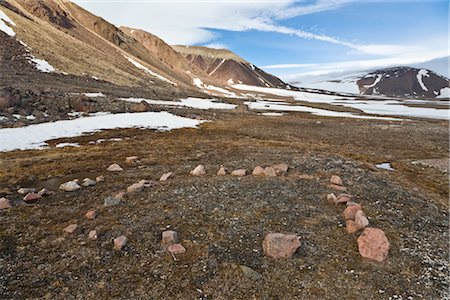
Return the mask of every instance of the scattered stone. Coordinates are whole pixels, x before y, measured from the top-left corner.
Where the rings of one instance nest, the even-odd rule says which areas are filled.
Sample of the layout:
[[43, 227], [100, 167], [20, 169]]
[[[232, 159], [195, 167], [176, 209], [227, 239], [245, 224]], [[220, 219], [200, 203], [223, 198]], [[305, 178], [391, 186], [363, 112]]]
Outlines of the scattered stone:
[[125, 197], [126, 193], [127, 192], [120, 192], [115, 195], [114, 196], [115, 199], [121, 200]]
[[190, 172], [191, 175], [198, 176], [205, 175], [206, 173], [205, 167], [202, 165], [198, 165], [195, 169]]
[[172, 172], [168, 172], [168, 173], [163, 174], [159, 180], [162, 181], [167, 181], [173, 174]]
[[37, 193], [42, 196], [53, 195], [55, 194], [55, 192], [48, 190], [45, 188], [42, 189]]
[[86, 186], [84, 187], [90, 186], [94, 186], [96, 185], [96, 181], [93, 180], [89, 178], [85, 178], [84, 180], [83, 178], [82, 186]]
[[257, 166], [253, 169], [252, 174], [252, 175], [257, 176], [263, 176], [265, 175], [264, 168], [260, 167], [262, 166]]
[[300, 179], [305, 180], [311, 180], [315, 179], [315, 177], [311, 175], [305, 174], [301, 174], [297, 177]]
[[346, 229], [349, 234], [355, 233], [356, 232], [360, 230], [361, 228], [357, 225], [355, 221], [351, 220], [347, 220], [346, 223]]
[[135, 183], [131, 185], [132, 186], [127, 187], [127, 192], [130, 193], [134, 193], [143, 191], [144, 187], [144, 185], [140, 183]]
[[266, 235], [263, 241], [263, 250], [266, 256], [269, 256], [275, 259], [291, 257], [295, 253], [297, 249], [301, 245], [300, 241], [300, 237], [293, 234], [270, 233]]
[[137, 156], [129, 156], [131, 157], [126, 157], [125, 162], [125, 163], [129, 165], [133, 165], [137, 164], [138, 158]]
[[105, 179], [103, 175], [98, 176], [96, 178], [96, 182], [103, 182]]
[[7, 208], [11, 208], [12, 206], [9, 200], [3, 197], [1, 198], [0, 199], [0, 210], [7, 209]]
[[34, 202], [38, 200], [43, 197], [40, 194], [36, 193], [29, 193], [22, 199], [26, 202]]
[[106, 206], [106, 207], [119, 205], [121, 202], [120, 200], [114, 197], [108, 196], [109, 197], [105, 198], [104, 202], [104, 206]]
[[360, 229], [362, 229], [368, 226], [369, 224], [369, 222], [366, 216], [362, 210], [360, 210], [355, 213], [355, 222]]
[[74, 181], [69, 181], [64, 183], [59, 186], [59, 189], [64, 191], [69, 192], [75, 191], [81, 188], [79, 184]]
[[266, 167], [264, 170], [264, 172], [265, 176], [270, 177], [275, 177], [277, 176], [277, 172], [276, 172], [275, 168], [271, 167]]
[[37, 191], [36, 190], [35, 188], [20, 188], [17, 192], [22, 195], [25, 195], [29, 193], [33, 193]]
[[337, 198], [334, 193], [331, 193], [327, 195], [327, 200], [330, 204], [331, 203], [335, 204], [337, 200]]
[[168, 251], [172, 254], [174, 255], [179, 254], [183, 254], [187, 251], [186, 250], [181, 244], [177, 243], [178, 244], [173, 244], [169, 246], [168, 247]]
[[245, 169], [236, 169], [238, 170], [233, 170], [231, 173], [231, 175], [241, 177], [247, 175], [247, 170]]
[[364, 258], [366, 258], [381, 262], [387, 259], [390, 247], [390, 244], [385, 234], [382, 230], [375, 228], [371, 228], [369, 227], [364, 229], [357, 241], [360, 255]]
[[119, 165], [115, 163], [113, 164], [111, 164], [107, 169], [107, 171], [114, 172], [118, 172], [123, 171], [123, 168]]
[[366, 169], [372, 171], [377, 172], [379, 171], [377, 167], [376, 168], [375, 164], [367, 162], [363, 162], [360, 167], [364, 169]]
[[94, 240], [96, 240], [98, 236], [97, 235], [97, 231], [95, 230], [91, 230], [88, 235], [89, 239]]
[[152, 182], [152, 181], [144, 179], [141, 180], [137, 183], [143, 185], [143, 187], [151, 187], [153, 185]]
[[343, 192], [347, 191], [347, 188], [342, 186], [333, 184], [329, 184], [328, 187], [329, 188], [339, 191]]
[[76, 224], [71, 224], [64, 228], [64, 232], [68, 234], [72, 234], [76, 232], [78, 228], [78, 225]]
[[161, 243], [165, 246], [167, 247], [174, 244], [178, 243], [179, 240], [177, 232], [171, 230], [167, 230], [167, 231], [162, 232], [162, 239]]
[[92, 220], [96, 218], [97, 214], [97, 210], [91, 210], [89, 211], [85, 214], [86, 218]]
[[346, 203], [352, 199], [353, 197], [352, 195], [348, 194], [346, 194], [342, 193], [337, 196], [336, 203]]
[[356, 212], [362, 209], [361, 205], [356, 203], [354, 204], [356, 205], [348, 206], [347, 206], [343, 213], [344, 219], [347, 220], [355, 220], [355, 216]]
[[275, 170], [277, 174], [277, 175], [281, 175], [287, 173], [289, 168], [289, 166], [288, 165], [284, 163], [280, 163], [280, 164], [273, 165], [273, 167]]
[[244, 265], [241, 265], [239, 266], [245, 277], [256, 281], [262, 279], [262, 275], [251, 268]]
[[335, 175], [332, 175], [330, 179], [330, 183], [333, 185], [335, 185], [342, 186], [343, 184], [342, 180], [339, 176]]
[[218, 177], [219, 176], [223, 176], [227, 174], [227, 171], [225, 167], [224, 169], [223, 165], [217, 172]]
[[128, 240], [126, 236], [122, 235], [114, 239], [114, 250], [121, 251], [124, 246], [126, 245]]

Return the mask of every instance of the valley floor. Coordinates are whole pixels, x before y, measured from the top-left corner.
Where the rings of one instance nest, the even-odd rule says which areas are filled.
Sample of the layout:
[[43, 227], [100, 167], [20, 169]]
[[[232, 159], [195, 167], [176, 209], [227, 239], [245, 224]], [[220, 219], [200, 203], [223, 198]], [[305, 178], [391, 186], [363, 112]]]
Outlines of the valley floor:
[[[168, 110], [181, 116], [213, 120], [195, 129], [179, 129], [168, 132], [133, 129], [111, 130], [80, 137], [51, 141], [51, 147], [60, 142], [77, 143], [82, 146], [0, 153], [0, 195], [10, 198], [14, 208], [0, 211], [0, 298], [60, 298], [231, 299], [336, 299], [433, 299], [448, 297], [448, 175], [442, 166], [448, 165], [449, 121], [423, 120], [393, 121], [319, 117], [299, 112], [291, 112], [283, 116], [263, 116], [249, 110], [217, 111], [173, 108]], [[326, 194], [333, 191], [327, 187], [331, 174], [338, 174], [369, 217], [370, 226], [384, 230], [391, 244], [388, 260], [383, 263], [364, 261], [359, 254], [356, 240], [359, 234], [347, 234], [341, 207], [327, 203]], [[268, 232], [297, 233], [301, 238], [301, 246], [291, 259], [274, 260], [263, 255], [261, 241]], [[250, 171], [257, 165], [266, 166], [285, 162], [291, 167], [285, 176], [270, 177], [215, 175], [221, 164], [231, 170], [245, 168]], [[168, 228], [177, 231], [187, 252], [174, 258], [160, 246], [161, 232]], [[104, 200], [142, 179], [154, 180], [153, 186], [139, 193], [127, 194], [119, 206], [103, 207]], [[60, 183], [77, 178], [94, 177], [105, 175], [105, 182], [69, 193], [56, 190]], [[19, 187], [49, 188], [57, 193], [26, 205], [15, 191]], [[369, 170], [362, 167], [362, 162], [379, 163], [388, 162], [396, 171]], [[112, 239], [121, 235], [128, 236], [128, 243], [122, 251], [113, 251]], [[199, 164], [205, 165], [207, 174], [198, 178], [188, 174]], [[74, 222], [82, 229], [76, 235], [63, 234], [63, 229]], [[112, 173], [105, 170], [112, 163], [119, 163], [125, 171]], [[84, 215], [90, 208], [99, 210], [96, 220], [87, 220]], [[139, 165], [125, 165], [125, 157], [139, 156]], [[165, 172], [174, 172], [174, 176], [162, 183], [157, 180]], [[88, 231], [97, 229], [99, 239], [92, 241], [87, 237]], [[241, 265], [249, 267], [262, 276], [242, 272]], [[104, 143], [92, 144], [88, 142], [105, 138]], [[439, 164], [441, 169], [426, 165]]]

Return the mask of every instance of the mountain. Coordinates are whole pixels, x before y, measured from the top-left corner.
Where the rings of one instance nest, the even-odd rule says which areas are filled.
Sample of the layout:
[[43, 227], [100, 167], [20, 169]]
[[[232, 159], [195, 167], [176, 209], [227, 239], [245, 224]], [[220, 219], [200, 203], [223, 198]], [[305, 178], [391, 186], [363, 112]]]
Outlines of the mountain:
[[395, 97], [418, 97], [435, 98], [441, 95], [441, 90], [444, 90], [450, 86], [450, 80], [427, 69], [419, 69], [408, 67], [395, 67], [393, 68], [388, 68], [371, 72], [361, 78], [356, 82], [359, 88], [361, 94], [368, 95], [381, 95]]
[[290, 88], [290, 86], [277, 77], [267, 73], [230, 51], [225, 49], [216, 49], [199, 46], [186, 46], [176, 45], [172, 47], [185, 57], [192, 64], [205, 72], [209, 76], [219, 80], [224, 84], [235, 84], [240, 83], [250, 85], [268, 87]]

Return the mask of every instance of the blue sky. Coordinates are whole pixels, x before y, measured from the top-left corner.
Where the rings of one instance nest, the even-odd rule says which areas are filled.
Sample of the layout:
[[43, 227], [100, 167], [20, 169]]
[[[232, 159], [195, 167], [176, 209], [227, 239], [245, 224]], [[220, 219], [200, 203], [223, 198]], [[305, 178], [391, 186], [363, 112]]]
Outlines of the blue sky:
[[176, 1], [116, 0], [75, 0], [75, 2], [96, 14], [117, 25], [124, 25], [140, 28], [156, 34], [171, 44], [205, 45], [228, 48], [255, 64], [274, 74], [291, 80], [302, 74], [322, 74], [401, 64], [420, 62], [448, 55], [449, 11], [449, 0], [410, 1], [404, 0], [315, 0], [293, 1], [213, 1], [199, 0], [195, 1], [183, 0]]

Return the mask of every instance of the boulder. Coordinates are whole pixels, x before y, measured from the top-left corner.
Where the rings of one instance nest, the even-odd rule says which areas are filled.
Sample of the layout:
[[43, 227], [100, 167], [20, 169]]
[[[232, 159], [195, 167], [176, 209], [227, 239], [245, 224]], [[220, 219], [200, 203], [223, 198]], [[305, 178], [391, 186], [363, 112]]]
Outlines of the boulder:
[[125, 245], [126, 245], [128, 240], [126, 236], [122, 235], [113, 240], [114, 244], [114, 250], [121, 251]]
[[97, 210], [93, 209], [95, 210], [92, 210], [88, 211], [85, 215], [87, 219], [92, 220], [96, 218], [97, 214]]
[[364, 230], [357, 240], [359, 252], [362, 257], [380, 262], [381, 262], [387, 259], [390, 248], [390, 244], [384, 232], [380, 229], [367, 227]]
[[123, 168], [119, 165], [115, 163], [113, 164], [111, 164], [107, 169], [107, 171], [114, 172], [118, 172], [123, 171]]
[[171, 172], [169, 172], [164, 174], [160, 177], [159, 181], [166, 181], [174, 174]]
[[171, 230], [167, 230], [167, 231], [162, 232], [162, 239], [161, 241], [162, 245], [166, 246], [167, 247], [173, 244], [179, 243], [178, 242], [179, 240], [177, 232]]
[[360, 229], [362, 229], [368, 226], [369, 224], [369, 222], [366, 216], [362, 210], [360, 210], [355, 213], [355, 222]]
[[64, 232], [68, 234], [71, 234], [76, 233], [77, 229], [78, 229], [78, 225], [76, 224], [71, 224], [64, 228]]
[[143, 191], [144, 187], [144, 185], [140, 183], [135, 183], [131, 185], [132, 186], [127, 187], [127, 192], [130, 193], [134, 193]]
[[7, 209], [7, 208], [11, 208], [12, 206], [9, 200], [3, 197], [1, 198], [0, 199], [0, 210]]
[[289, 168], [289, 166], [288, 165], [284, 163], [279, 163], [281, 164], [277, 164], [272, 166], [275, 170], [277, 174], [277, 175], [281, 175], [287, 173]]
[[69, 192], [75, 191], [81, 188], [79, 184], [74, 181], [69, 181], [64, 183], [59, 186], [59, 189], [64, 191]]
[[354, 220], [347, 220], [346, 223], [346, 229], [349, 234], [355, 233], [361, 229], [356, 223]]
[[24, 201], [29, 203], [30, 202], [34, 202], [38, 200], [43, 197], [40, 194], [36, 193], [28, 193], [23, 199]]
[[114, 197], [108, 196], [109, 197], [105, 198], [104, 202], [104, 206], [107, 207], [119, 205], [121, 202], [120, 200]]
[[179, 254], [183, 254], [187, 251], [186, 250], [181, 244], [177, 243], [178, 244], [173, 244], [169, 246], [168, 246], [167, 250], [172, 254], [174, 255]]
[[223, 176], [227, 174], [227, 171], [225, 167], [224, 169], [223, 165], [217, 172], [218, 177], [219, 176]]
[[268, 177], [275, 177], [277, 176], [277, 172], [276, 172], [275, 168], [271, 167], [266, 167], [264, 170], [264, 175]]
[[262, 166], [257, 166], [253, 169], [252, 174], [252, 175], [257, 176], [263, 176], [265, 175], [264, 168], [260, 167]]
[[127, 192], [122, 192], [124, 191], [120, 192], [115, 195], [114, 196], [115, 199], [121, 200], [125, 197], [126, 193]]
[[42, 189], [37, 193], [42, 196], [53, 195], [55, 194], [55, 192], [48, 190], [45, 188]]
[[96, 185], [96, 181], [93, 180], [89, 178], [85, 178], [84, 180], [83, 178], [82, 186], [86, 186], [84, 187], [90, 186], [94, 186]]
[[231, 173], [231, 175], [240, 177], [248, 175], [247, 174], [247, 170], [245, 169], [236, 169], [238, 170], [233, 170]]
[[353, 198], [353, 196], [349, 194], [342, 193], [338, 195], [336, 199], [336, 203], [338, 204], [339, 203], [347, 203], [349, 201]]
[[141, 101], [140, 103], [136, 104], [135, 103], [132, 107], [133, 112], [147, 112], [151, 110], [151, 108], [150, 104], [145, 101]]
[[356, 205], [348, 206], [347, 206], [343, 213], [344, 219], [347, 220], [355, 220], [355, 216], [356, 212], [362, 209], [361, 205], [356, 203], [354, 204]]
[[17, 190], [18, 193], [22, 195], [25, 195], [29, 193], [33, 193], [37, 191], [36, 190], [35, 188], [21, 188]]
[[297, 235], [292, 234], [272, 233], [268, 233], [264, 239], [262, 244], [263, 248], [264, 254], [275, 259], [291, 257], [296, 251], [301, 244], [300, 239]]
[[198, 165], [195, 169], [190, 172], [191, 175], [198, 176], [205, 175], [206, 173], [205, 167], [202, 165]]
[[125, 163], [129, 165], [133, 165], [137, 164], [138, 160], [138, 157], [136, 156], [129, 156], [131, 157], [126, 157], [125, 162]]
[[97, 231], [95, 230], [91, 230], [88, 235], [89, 239], [94, 240], [96, 240], [98, 238], [97, 233]]
[[337, 175], [332, 175], [330, 179], [330, 184], [341, 186], [343, 185], [342, 179]]
[[103, 182], [105, 179], [103, 175], [98, 176], [96, 178], [96, 182]]
[[330, 204], [331, 203], [335, 204], [337, 200], [337, 198], [334, 193], [331, 193], [327, 195], [327, 200]]

